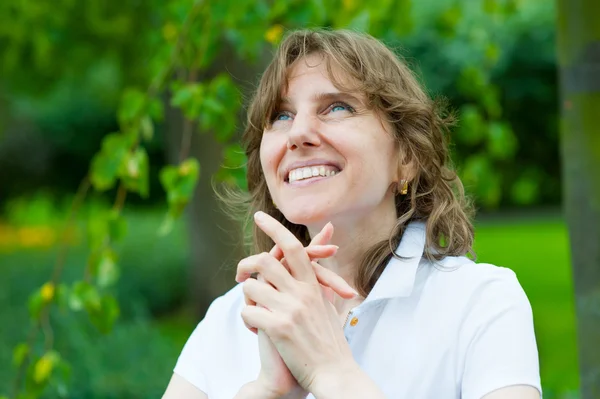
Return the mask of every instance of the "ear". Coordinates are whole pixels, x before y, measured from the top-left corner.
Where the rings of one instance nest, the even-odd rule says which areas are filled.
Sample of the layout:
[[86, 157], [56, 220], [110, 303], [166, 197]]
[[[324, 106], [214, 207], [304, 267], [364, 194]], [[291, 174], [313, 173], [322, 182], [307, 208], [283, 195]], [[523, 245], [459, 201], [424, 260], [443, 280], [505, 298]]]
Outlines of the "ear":
[[398, 151], [397, 156], [397, 166], [394, 173], [394, 182], [398, 183], [402, 180], [405, 180], [409, 182], [413, 180], [416, 175], [416, 163], [412, 160], [408, 160], [408, 157], [400, 151]]

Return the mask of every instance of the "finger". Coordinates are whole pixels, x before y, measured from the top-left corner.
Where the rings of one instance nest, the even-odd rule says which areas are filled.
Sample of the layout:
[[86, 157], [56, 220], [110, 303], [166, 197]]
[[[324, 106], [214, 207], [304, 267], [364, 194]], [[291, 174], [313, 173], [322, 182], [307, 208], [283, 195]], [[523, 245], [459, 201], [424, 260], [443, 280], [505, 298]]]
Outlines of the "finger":
[[[325, 246], [331, 239], [333, 232], [333, 226], [329, 221], [323, 228], [311, 241], [307, 249], [313, 247]], [[283, 252], [279, 246], [275, 245], [269, 253], [276, 258], [280, 260], [283, 256]], [[316, 255], [311, 258], [318, 258], [320, 257]], [[338, 249], [340, 247], [334, 246]], [[323, 256], [322, 258], [329, 256]]]
[[[324, 259], [335, 255], [340, 248], [336, 245], [330, 245], [332, 244], [324, 245], [312, 245], [305, 248], [311, 260]], [[281, 261], [283, 258], [283, 252], [275, 245], [269, 254], [276, 259]]]
[[306, 282], [316, 282], [316, 277], [310, 262], [307, 252], [302, 244], [291, 232], [275, 219], [269, 215], [263, 212], [257, 212], [255, 215], [255, 221], [258, 227], [269, 236], [282, 251], [288, 263], [291, 275], [298, 280]]
[[241, 312], [241, 316], [245, 324], [251, 328], [258, 329], [265, 331], [272, 325], [275, 317], [272, 312], [264, 308], [259, 307], [255, 306], [245, 306]]
[[324, 286], [323, 285], [322, 290], [323, 294], [326, 299], [328, 302], [333, 304], [334, 296], [334, 292], [330, 287]]
[[243, 282], [249, 279], [253, 274], [257, 273], [270, 283], [280, 290], [285, 290], [292, 286], [295, 281], [283, 264], [265, 252], [241, 260], [238, 264], [235, 280], [238, 282]]
[[273, 286], [266, 282], [253, 279], [247, 279], [243, 284], [243, 290], [245, 297], [248, 297], [252, 301], [256, 303], [256, 306], [261, 306], [271, 310], [281, 308], [282, 300], [282, 294], [276, 290]]
[[335, 255], [340, 248], [336, 245], [330, 245], [332, 244], [324, 245], [316, 245], [311, 244], [310, 246], [306, 247], [306, 251], [310, 259], [313, 260], [328, 258]]
[[343, 298], [348, 299], [355, 298], [358, 294], [343, 278], [334, 272], [322, 266], [315, 262], [311, 262], [313, 267], [319, 283], [324, 286], [330, 288], [337, 294]]
[[252, 332], [252, 333], [257, 334], [258, 334], [258, 329], [249, 325], [244, 321], [243, 321], [246, 328]]
[[311, 240], [310, 245], [323, 245], [329, 243], [332, 237], [333, 233], [333, 226], [329, 221], [318, 234]]

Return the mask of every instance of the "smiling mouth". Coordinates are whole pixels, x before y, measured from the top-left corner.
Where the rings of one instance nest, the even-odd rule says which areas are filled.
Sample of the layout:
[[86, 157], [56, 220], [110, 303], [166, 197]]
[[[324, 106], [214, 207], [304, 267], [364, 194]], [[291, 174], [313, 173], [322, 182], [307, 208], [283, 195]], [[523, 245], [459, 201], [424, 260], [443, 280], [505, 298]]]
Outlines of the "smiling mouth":
[[315, 179], [321, 179], [334, 176], [341, 172], [337, 167], [330, 165], [316, 165], [318, 166], [304, 167], [291, 170], [285, 180], [286, 182], [291, 184], [297, 182], [301, 181], [305, 181]]

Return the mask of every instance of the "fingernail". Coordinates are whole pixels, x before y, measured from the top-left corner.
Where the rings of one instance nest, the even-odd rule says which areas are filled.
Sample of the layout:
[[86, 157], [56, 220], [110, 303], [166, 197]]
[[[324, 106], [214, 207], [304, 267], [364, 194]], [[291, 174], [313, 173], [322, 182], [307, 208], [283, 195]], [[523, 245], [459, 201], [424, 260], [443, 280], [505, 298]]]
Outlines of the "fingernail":
[[264, 221], [265, 217], [265, 213], [261, 211], [259, 211], [254, 214], [254, 216], [255, 220], [261, 222], [259, 221]]

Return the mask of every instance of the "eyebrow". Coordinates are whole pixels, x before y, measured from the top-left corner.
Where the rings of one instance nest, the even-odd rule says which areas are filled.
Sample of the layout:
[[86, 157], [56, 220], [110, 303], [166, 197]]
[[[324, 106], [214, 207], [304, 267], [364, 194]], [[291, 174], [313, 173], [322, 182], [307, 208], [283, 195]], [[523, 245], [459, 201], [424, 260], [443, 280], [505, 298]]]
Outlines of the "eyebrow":
[[[311, 101], [318, 102], [326, 101], [328, 100], [333, 101], [338, 100], [338, 101], [342, 100], [356, 103], [357, 104], [363, 104], [358, 98], [351, 94], [346, 92], [320, 92], [322, 93], [317, 93], [311, 96]], [[289, 97], [282, 97], [281, 104], [291, 104], [292, 102]]]

